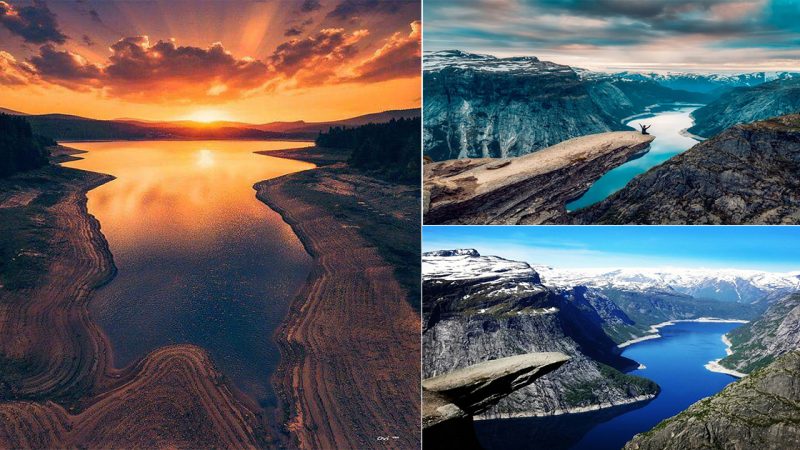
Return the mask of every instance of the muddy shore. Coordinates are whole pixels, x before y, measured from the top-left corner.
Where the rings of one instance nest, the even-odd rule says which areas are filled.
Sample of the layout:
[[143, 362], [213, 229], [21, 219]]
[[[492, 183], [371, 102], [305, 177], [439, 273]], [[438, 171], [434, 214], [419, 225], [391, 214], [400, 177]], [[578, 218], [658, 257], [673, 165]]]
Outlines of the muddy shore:
[[[0, 448], [102, 448], [137, 447], [152, 448], [265, 447], [270, 443], [262, 415], [253, 402], [227, 383], [203, 349], [188, 344], [159, 348], [127, 368], [113, 368], [112, 350], [102, 330], [91, 319], [87, 307], [94, 290], [114, 277], [114, 264], [98, 222], [86, 211], [86, 191], [114, 179], [110, 176], [53, 165], [0, 180], [0, 248], [3, 257], [0, 276]], [[75, 157], [62, 147], [54, 155], [54, 163]]]
[[[345, 152], [313, 148], [263, 153], [272, 156], [287, 157], [325, 165], [318, 168], [256, 183], [257, 197], [281, 214], [299, 237], [315, 261], [310, 276], [292, 303], [285, 321], [275, 334], [281, 353], [281, 361], [273, 380], [292, 444], [302, 448], [384, 448], [417, 449], [420, 441], [420, 398], [419, 375], [420, 365], [419, 314], [411, 305], [418, 301], [410, 290], [414, 274], [405, 270], [401, 261], [410, 261], [404, 252], [419, 252], [419, 188], [385, 182], [360, 173], [344, 164]], [[389, 241], [395, 245], [382, 248], [379, 243]]]

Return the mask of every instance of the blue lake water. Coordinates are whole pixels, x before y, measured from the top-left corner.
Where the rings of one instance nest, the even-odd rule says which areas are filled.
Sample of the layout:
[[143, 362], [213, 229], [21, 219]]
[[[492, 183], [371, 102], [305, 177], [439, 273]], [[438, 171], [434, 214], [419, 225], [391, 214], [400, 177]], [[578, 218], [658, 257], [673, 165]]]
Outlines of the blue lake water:
[[584, 195], [566, 205], [567, 211], [574, 211], [591, 205], [604, 199], [622, 188], [635, 177], [687, 150], [697, 143], [695, 139], [682, 135], [681, 131], [693, 126], [693, 120], [689, 114], [699, 106], [686, 106], [669, 108], [659, 112], [642, 115], [625, 123], [638, 130], [638, 124], [652, 125], [648, 132], [656, 137], [647, 153], [640, 157], [627, 162], [609, 171], [596, 181]]
[[618, 450], [636, 434], [649, 430], [662, 420], [675, 415], [697, 401], [718, 392], [736, 379], [731, 376], [709, 371], [704, 367], [708, 362], [725, 356], [725, 347], [721, 340], [722, 335], [741, 325], [734, 323], [679, 323], [661, 329], [662, 339], [649, 340], [629, 346], [622, 354], [644, 365], [646, 369], [634, 370], [630, 374], [643, 376], [657, 382], [662, 390], [654, 400], [599, 411], [542, 418], [529, 418], [477, 421], [476, 430], [482, 445], [487, 449], [592, 450]]
[[89, 152], [64, 166], [112, 174], [116, 179], [88, 192], [88, 211], [98, 219], [118, 270], [114, 280], [94, 293], [89, 305], [93, 319], [101, 326], [111, 342], [116, 367], [126, 367], [153, 350], [166, 345], [189, 343], [201, 346], [209, 352], [216, 366], [240, 389], [265, 406], [271, 406], [275, 400], [270, 378], [281, 357], [272, 335], [285, 317], [289, 303], [311, 270], [311, 259], [295, 234], [281, 216], [256, 198], [253, 183], [315, 167], [311, 164], [257, 154], [253, 151], [295, 148], [309, 143], [270, 141], [127, 141], [66, 144]]

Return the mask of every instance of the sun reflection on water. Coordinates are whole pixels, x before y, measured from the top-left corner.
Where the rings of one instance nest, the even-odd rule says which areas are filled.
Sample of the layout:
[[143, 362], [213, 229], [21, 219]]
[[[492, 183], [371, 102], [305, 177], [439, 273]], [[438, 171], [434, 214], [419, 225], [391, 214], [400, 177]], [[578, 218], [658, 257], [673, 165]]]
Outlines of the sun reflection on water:
[[215, 161], [214, 154], [211, 150], [207, 149], [202, 149], [198, 151], [197, 162], [197, 166], [203, 168], [209, 168], [214, 166]]

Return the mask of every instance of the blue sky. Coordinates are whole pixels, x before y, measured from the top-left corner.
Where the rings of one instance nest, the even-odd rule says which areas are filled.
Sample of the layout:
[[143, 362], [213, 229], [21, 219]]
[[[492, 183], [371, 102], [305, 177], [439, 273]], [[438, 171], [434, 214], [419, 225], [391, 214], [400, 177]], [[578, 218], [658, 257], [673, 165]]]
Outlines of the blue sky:
[[500, 56], [531, 55], [559, 63], [597, 70], [736, 72], [763, 70], [800, 70], [800, 0], [459, 0], [425, 0], [423, 4], [424, 50], [457, 49]]
[[498, 256], [561, 268], [627, 268], [631, 267], [730, 268], [775, 271], [800, 271], [800, 227], [776, 226], [769, 227], [753, 226], [720, 227], [702, 226], [449, 226], [426, 226], [423, 230], [423, 251], [459, 248], [476, 248], [481, 254]]

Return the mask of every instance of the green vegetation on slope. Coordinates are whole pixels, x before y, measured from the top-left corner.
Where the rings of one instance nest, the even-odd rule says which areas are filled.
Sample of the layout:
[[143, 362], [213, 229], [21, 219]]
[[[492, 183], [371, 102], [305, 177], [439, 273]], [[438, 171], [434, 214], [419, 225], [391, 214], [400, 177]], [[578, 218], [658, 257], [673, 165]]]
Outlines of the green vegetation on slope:
[[0, 114], [0, 177], [8, 176], [18, 172], [25, 171], [40, 167], [48, 163], [48, 153], [46, 146], [56, 144], [50, 139], [34, 135], [30, 125], [24, 117]]
[[732, 354], [722, 359], [719, 363], [725, 367], [746, 373], [750, 373], [766, 366], [773, 362], [776, 358], [793, 347], [796, 339], [792, 339], [791, 333], [779, 336], [782, 326], [793, 330], [793, 323], [798, 315], [791, 313], [800, 306], [800, 294], [795, 294], [774, 302], [770, 306], [758, 320], [744, 325], [728, 333], [727, 337], [731, 343]]
[[578, 407], [598, 404], [603, 403], [603, 393], [606, 391], [609, 384], [615, 386], [624, 388], [630, 397], [635, 397], [645, 395], [657, 395], [660, 391], [660, 387], [654, 382], [648, 379], [637, 376], [625, 374], [607, 365], [598, 362], [599, 369], [603, 378], [598, 378], [591, 381], [576, 385], [570, 385], [564, 394], [565, 401], [572, 407]]
[[365, 170], [388, 180], [415, 183], [420, 181], [420, 155], [421, 119], [419, 117], [408, 119], [402, 118], [398, 120], [393, 119], [386, 123], [368, 124], [351, 128], [339, 126], [330, 128], [328, 132], [322, 133], [316, 138], [316, 144], [321, 147], [344, 148], [353, 150], [348, 163], [354, 167]]

